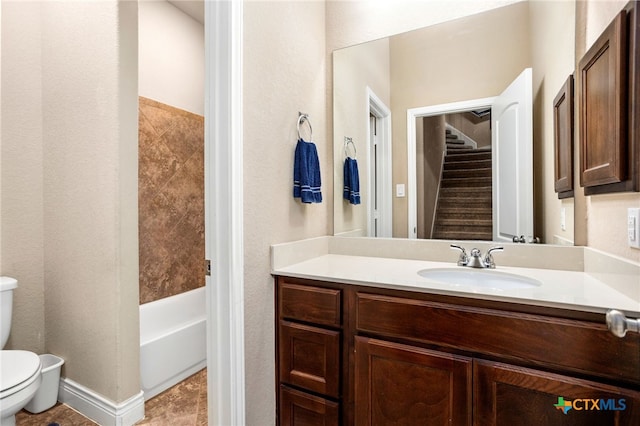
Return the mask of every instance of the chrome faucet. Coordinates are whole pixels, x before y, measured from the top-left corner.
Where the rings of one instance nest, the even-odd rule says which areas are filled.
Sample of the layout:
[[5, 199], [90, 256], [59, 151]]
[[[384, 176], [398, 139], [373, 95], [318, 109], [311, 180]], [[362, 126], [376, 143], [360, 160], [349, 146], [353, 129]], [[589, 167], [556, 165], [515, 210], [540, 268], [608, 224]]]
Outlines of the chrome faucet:
[[465, 248], [462, 248], [464, 247], [452, 244], [449, 246], [453, 249], [457, 249], [461, 251], [457, 264], [459, 266], [466, 266], [469, 260]]
[[451, 244], [450, 247], [461, 251], [457, 264], [459, 266], [464, 266], [474, 268], [484, 268], [495, 269], [496, 266], [491, 252], [504, 250], [504, 247], [493, 247], [489, 249], [483, 259], [480, 249], [474, 248], [471, 250], [469, 255], [467, 255], [466, 251], [462, 246]]

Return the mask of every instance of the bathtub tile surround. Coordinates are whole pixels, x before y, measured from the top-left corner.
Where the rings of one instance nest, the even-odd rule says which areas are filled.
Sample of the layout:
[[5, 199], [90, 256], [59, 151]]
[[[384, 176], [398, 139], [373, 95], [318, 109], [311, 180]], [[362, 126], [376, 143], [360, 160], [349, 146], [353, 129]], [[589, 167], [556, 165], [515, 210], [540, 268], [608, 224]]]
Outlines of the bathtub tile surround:
[[203, 258], [204, 254], [204, 117], [143, 97], [139, 97], [139, 239], [140, 265], [140, 305], [204, 286]]
[[[204, 120], [202, 116], [143, 97], [139, 97], [139, 237], [140, 287], [140, 363], [141, 385], [146, 401], [164, 391], [169, 392], [177, 400], [179, 395], [166, 389], [175, 385], [187, 392], [193, 387], [179, 382], [206, 367], [206, 314], [204, 291]], [[185, 424], [183, 419], [177, 419], [178, 424]], [[191, 404], [189, 397], [185, 397], [186, 404]], [[171, 403], [181, 405], [181, 401]]]

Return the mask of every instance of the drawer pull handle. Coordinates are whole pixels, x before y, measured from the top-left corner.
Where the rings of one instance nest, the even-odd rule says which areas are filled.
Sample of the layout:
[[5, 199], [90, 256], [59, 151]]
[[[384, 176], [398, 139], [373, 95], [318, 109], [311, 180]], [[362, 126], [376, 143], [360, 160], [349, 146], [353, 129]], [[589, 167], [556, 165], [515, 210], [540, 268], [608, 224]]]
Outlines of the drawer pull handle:
[[622, 312], [615, 310], [610, 309], [606, 314], [606, 323], [609, 330], [616, 336], [621, 338], [625, 336], [628, 331], [640, 333], [640, 320], [636, 319], [631, 319], [627, 318]]

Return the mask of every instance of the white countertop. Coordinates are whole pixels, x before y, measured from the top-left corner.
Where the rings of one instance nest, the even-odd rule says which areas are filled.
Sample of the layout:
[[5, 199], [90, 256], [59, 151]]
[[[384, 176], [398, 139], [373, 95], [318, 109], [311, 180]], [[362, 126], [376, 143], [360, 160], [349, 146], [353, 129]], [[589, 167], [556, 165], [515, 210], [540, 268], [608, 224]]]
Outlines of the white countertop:
[[486, 287], [446, 284], [427, 279], [418, 275], [418, 271], [430, 268], [458, 268], [456, 263], [334, 254], [325, 254], [298, 263], [274, 268], [271, 272], [276, 275], [402, 290], [416, 291], [437, 294], [561, 308], [589, 312], [604, 313], [609, 309], [618, 309], [629, 315], [640, 316], [640, 301], [631, 298], [585, 272], [502, 266], [498, 265], [495, 270], [533, 278], [541, 282], [540, 286], [535, 287], [504, 290]]

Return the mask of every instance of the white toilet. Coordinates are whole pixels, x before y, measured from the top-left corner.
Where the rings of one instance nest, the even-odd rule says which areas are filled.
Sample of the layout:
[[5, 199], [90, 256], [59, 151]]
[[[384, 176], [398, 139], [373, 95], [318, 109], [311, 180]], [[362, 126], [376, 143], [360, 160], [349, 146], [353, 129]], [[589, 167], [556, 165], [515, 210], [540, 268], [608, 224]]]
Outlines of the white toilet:
[[[40, 356], [32, 352], [17, 350], [0, 350], [0, 426], [15, 426], [15, 414], [23, 408], [33, 397], [42, 381]], [[17, 280], [7, 277], [0, 277], [0, 328], [2, 349], [4, 347], [10, 334], [12, 314], [13, 291], [17, 286]]]

